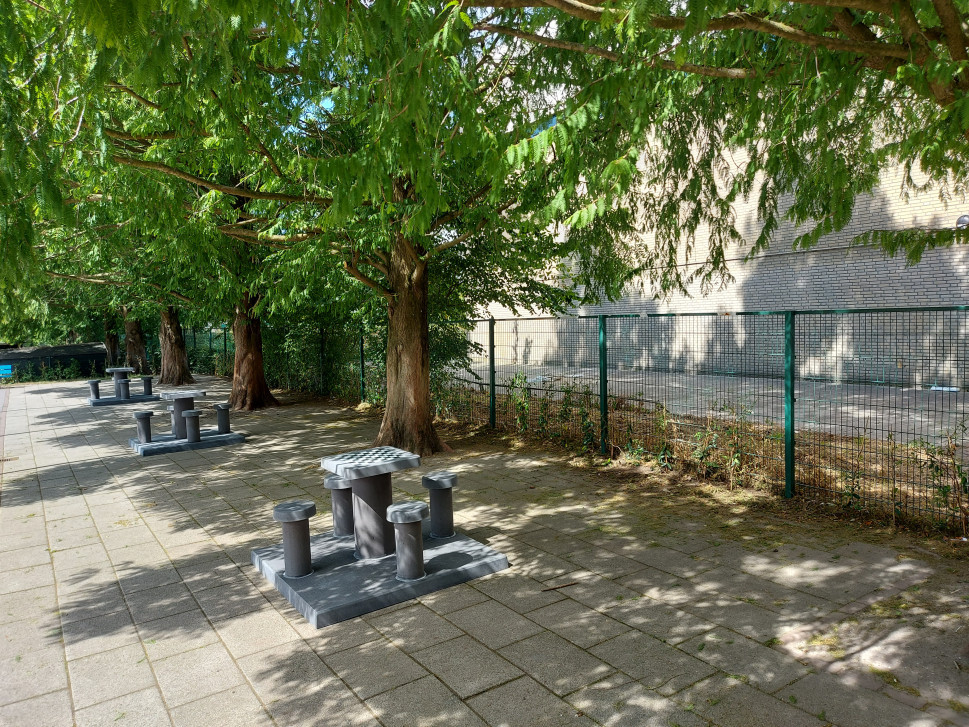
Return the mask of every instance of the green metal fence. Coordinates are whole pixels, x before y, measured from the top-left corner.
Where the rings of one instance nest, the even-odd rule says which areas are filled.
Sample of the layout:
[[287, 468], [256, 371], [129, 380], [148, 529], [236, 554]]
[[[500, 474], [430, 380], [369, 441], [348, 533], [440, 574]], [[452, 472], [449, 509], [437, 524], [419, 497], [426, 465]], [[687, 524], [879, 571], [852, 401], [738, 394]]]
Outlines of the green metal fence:
[[964, 458], [969, 369], [969, 307], [956, 308], [745, 312], [729, 314], [671, 314], [490, 320], [472, 321], [468, 336], [480, 351], [466, 371], [452, 371], [450, 385], [439, 393], [438, 411], [454, 418], [581, 444], [607, 455], [657, 458], [661, 464], [682, 464], [732, 485], [767, 485], [790, 497], [796, 493], [834, 505], [964, 528], [969, 517], [969, 471]]

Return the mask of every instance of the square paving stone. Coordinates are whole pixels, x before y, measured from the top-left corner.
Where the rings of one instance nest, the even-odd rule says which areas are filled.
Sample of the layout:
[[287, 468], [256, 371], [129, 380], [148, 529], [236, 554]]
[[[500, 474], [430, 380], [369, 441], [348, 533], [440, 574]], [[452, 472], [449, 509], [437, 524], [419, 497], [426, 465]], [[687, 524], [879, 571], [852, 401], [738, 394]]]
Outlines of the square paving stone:
[[[675, 700], [721, 727], [803, 727], [826, 727], [828, 723], [788, 702], [782, 701], [729, 677], [718, 676], [705, 681], [677, 695]], [[867, 723], [867, 727], [899, 725], [904, 723], [882, 723], [873, 721]]]
[[149, 726], [170, 724], [168, 712], [157, 688], [149, 688], [109, 700], [77, 711], [75, 715], [76, 727], [116, 727], [123, 725]]
[[569, 554], [567, 559], [584, 569], [591, 571], [608, 578], [614, 579], [637, 572], [644, 566], [639, 562], [602, 548], [594, 548]]
[[636, 600], [621, 603], [605, 611], [608, 615], [615, 619], [666, 642], [674, 645], [714, 628], [715, 624], [661, 602], [645, 597]]
[[884, 695], [848, 684], [831, 674], [810, 674], [792, 685], [781, 689], [776, 695], [782, 700], [795, 701], [798, 706], [813, 714], [824, 713], [826, 718], [843, 727], [870, 727], [874, 725], [903, 725], [907, 727], [938, 727], [943, 721]]
[[37, 565], [6, 572], [0, 582], [0, 595], [19, 591], [28, 590], [44, 586], [54, 585], [54, 573], [51, 565]]
[[590, 649], [591, 653], [619, 669], [661, 695], [668, 696], [716, 672], [715, 668], [657, 639], [638, 631], [631, 631]]
[[211, 727], [215, 725], [222, 727], [271, 727], [273, 722], [251, 690], [246, 686], [239, 686], [172, 709], [170, 714], [175, 727]]
[[45, 693], [67, 688], [68, 682], [63, 654], [59, 648], [49, 648], [43, 650], [7, 655], [0, 660], [0, 704], [9, 704], [41, 695]]
[[155, 686], [155, 680], [141, 644], [133, 644], [110, 651], [102, 652], [67, 662], [71, 680], [71, 690], [75, 707], [79, 709], [139, 690]]
[[296, 631], [280, 613], [272, 608], [231, 617], [213, 624], [230, 653], [236, 658], [294, 641], [300, 638]]
[[512, 682], [495, 688], [467, 700], [470, 707], [485, 719], [491, 727], [593, 727], [593, 722], [586, 717], [579, 714], [578, 710], [554, 695], [531, 678], [524, 676]]
[[527, 617], [547, 629], [567, 639], [581, 648], [586, 648], [614, 637], [629, 630], [630, 627], [608, 616], [571, 599], [566, 599], [540, 609], [528, 612]]
[[467, 584], [459, 584], [449, 588], [419, 597], [419, 601], [441, 615], [469, 607], [488, 600], [488, 597], [476, 589]]
[[425, 669], [403, 652], [388, 641], [378, 640], [323, 657], [325, 661], [361, 699], [366, 699], [428, 675]]
[[199, 606], [190, 591], [181, 583], [174, 583], [131, 594], [126, 599], [129, 610], [135, 622], [139, 623], [165, 617], [192, 610], [196, 610]]
[[57, 608], [57, 601], [53, 586], [45, 586], [39, 588], [0, 595], [0, 624], [6, 624], [37, 617], [38, 614], [52, 614]]
[[689, 602], [695, 598], [695, 592], [693, 582], [648, 566], [630, 575], [617, 579], [618, 583], [643, 595], [676, 606]]
[[512, 572], [506, 571], [477, 581], [473, 584], [476, 589], [516, 611], [522, 613], [562, 600], [565, 596], [555, 591], [545, 590], [544, 584], [532, 578]]
[[457, 637], [462, 633], [449, 622], [425, 606], [418, 604], [373, 618], [367, 619], [370, 624], [405, 652], [412, 652]]
[[602, 611], [607, 610], [624, 601], [633, 601], [640, 598], [640, 594], [622, 586], [610, 579], [585, 571], [581, 571], [568, 574], [548, 582], [552, 586], [560, 586], [560, 591], [565, 595], [591, 608]]
[[610, 679], [601, 683], [584, 688], [568, 696], [567, 701], [606, 727], [670, 727], [674, 725], [681, 727], [705, 727], [707, 722], [677, 703], [646, 689], [641, 683], [633, 681], [614, 685]]
[[730, 629], [761, 642], [777, 637], [787, 631], [808, 623], [814, 619], [805, 619], [769, 611], [758, 606], [726, 596], [708, 595], [683, 606], [684, 609], [707, 621], [726, 626]]
[[809, 668], [791, 657], [726, 629], [719, 627], [681, 644], [680, 648], [690, 654], [717, 667], [727, 673], [744, 676], [750, 684], [770, 693], [808, 673]]
[[566, 640], [556, 635], [545, 632], [503, 648], [499, 653], [553, 692], [561, 696], [598, 681], [613, 673], [613, 668]]
[[244, 682], [244, 677], [225, 648], [220, 642], [152, 662], [155, 673], [165, 699], [169, 706], [185, 704], [234, 687]]
[[128, 611], [118, 611], [106, 615], [63, 624], [63, 637], [67, 659], [75, 659], [110, 650], [138, 641], [138, 635]]
[[447, 619], [459, 628], [492, 649], [497, 649], [540, 632], [542, 629], [534, 623], [495, 601], [489, 601], [447, 615]]
[[456, 639], [413, 653], [414, 658], [461, 697], [465, 698], [523, 675], [521, 671], [497, 654], [468, 636], [462, 636]]
[[242, 614], [269, 608], [269, 603], [266, 599], [248, 580], [241, 579], [235, 583], [228, 585], [196, 592], [195, 596], [205, 614], [212, 620], [219, 620]]
[[385, 638], [380, 633], [361, 618], [354, 619], [336, 624], [324, 629], [318, 629], [309, 626], [301, 614], [293, 614], [293, 620], [298, 619], [300, 625], [309, 627], [313, 633], [304, 636], [308, 644], [321, 656], [345, 650], [366, 643]]
[[180, 653], [194, 650], [206, 645], [218, 642], [220, 637], [201, 611], [196, 609], [171, 616], [139, 624], [137, 630], [147, 653], [153, 662]]
[[[73, 723], [71, 699], [67, 689], [60, 690], [0, 707], [0, 727], [64, 727]], [[78, 727], [87, 727], [79, 724]]]
[[433, 676], [428, 676], [417, 681], [402, 686], [371, 698], [366, 701], [385, 727], [410, 727], [417, 725], [424, 727], [486, 727], [485, 723], [455, 695]]

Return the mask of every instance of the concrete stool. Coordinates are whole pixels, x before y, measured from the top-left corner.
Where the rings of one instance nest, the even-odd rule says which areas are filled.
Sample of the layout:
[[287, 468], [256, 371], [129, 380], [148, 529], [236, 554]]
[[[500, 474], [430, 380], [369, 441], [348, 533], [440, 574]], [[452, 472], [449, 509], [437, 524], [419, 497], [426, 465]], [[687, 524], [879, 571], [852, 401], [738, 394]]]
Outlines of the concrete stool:
[[430, 537], [442, 539], [453, 537], [455, 533], [453, 526], [453, 500], [452, 491], [457, 482], [457, 477], [455, 473], [448, 471], [439, 471], [426, 474], [422, 478], [422, 484], [429, 491], [430, 511], [431, 520], [430, 525]]
[[283, 503], [273, 509], [273, 519], [282, 524], [284, 560], [284, 576], [288, 578], [298, 578], [308, 575], [313, 572], [311, 558], [309, 528], [309, 518], [317, 513], [315, 502], [303, 500]]
[[130, 399], [130, 379], [121, 379], [116, 382], [118, 386], [118, 397], [121, 399]]
[[166, 407], [170, 414], [171, 422], [171, 426], [173, 437], [176, 431], [175, 420], [174, 405], [170, 405]]
[[407, 501], [389, 506], [387, 510], [387, 520], [394, 524], [396, 545], [397, 579], [401, 581], [414, 581], [425, 577], [423, 556], [422, 519], [428, 515], [428, 505], [419, 501]]
[[324, 479], [325, 488], [331, 490], [333, 529], [334, 537], [354, 537], [354, 522], [352, 498], [352, 480], [346, 479], [334, 474], [329, 474]]
[[99, 390], [100, 380], [90, 380], [86, 383], [88, 383], [90, 391], [90, 397], [93, 399], [100, 399], [100, 392]]
[[143, 395], [149, 396], [153, 394], [152, 385], [152, 376], [140, 376], [143, 386]]
[[140, 411], [133, 414], [136, 421], [138, 439], [141, 444], [152, 442], [151, 433], [151, 418], [155, 412], [152, 411]]
[[229, 413], [230, 405], [227, 403], [218, 403], [213, 405], [217, 415], [217, 430], [219, 434], [226, 434], [230, 433], [230, 422]]
[[199, 417], [202, 411], [198, 410], [186, 410], [181, 413], [185, 420], [186, 432], [186, 441], [190, 443], [199, 442], [201, 438], [200, 433], [200, 428]]

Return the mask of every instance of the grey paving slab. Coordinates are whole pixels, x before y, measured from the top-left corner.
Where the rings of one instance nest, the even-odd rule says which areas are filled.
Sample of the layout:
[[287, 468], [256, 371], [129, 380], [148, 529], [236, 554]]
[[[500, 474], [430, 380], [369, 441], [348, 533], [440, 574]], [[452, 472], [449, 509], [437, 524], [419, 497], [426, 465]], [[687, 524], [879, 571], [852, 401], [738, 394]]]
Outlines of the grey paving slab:
[[210, 727], [215, 724], [221, 727], [272, 727], [273, 722], [257, 698], [248, 687], [240, 686], [195, 701], [172, 709], [170, 715], [175, 727]]
[[639, 631], [631, 631], [593, 647], [590, 652], [663, 696], [669, 696], [714, 673], [716, 669], [678, 649]]
[[68, 669], [71, 681], [71, 690], [75, 708], [79, 709], [112, 699], [119, 696], [155, 686], [155, 679], [141, 643], [134, 643], [109, 651], [105, 651], [68, 661]]
[[281, 645], [299, 639], [299, 635], [282, 615], [274, 609], [265, 609], [235, 616], [221, 621], [216, 621], [213, 625], [229, 652], [236, 658], [261, 651], [275, 645]]
[[411, 727], [416, 724], [425, 727], [486, 727], [486, 723], [471, 710], [465, 703], [433, 676], [428, 676], [371, 698], [366, 702], [385, 727]]
[[524, 613], [561, 600], [566, 597], [557, 591], [550, 590], [541, 582], [529, 577], [509, 571], [505, 571], [473, 582], [473, 587], [481, 592], [520, 613]]
[[908, 727], [939, 727], [942, 723], [941, 719], [920, 711], [881, 694], [856, 687], [831, 674], [811, 674], [776, 693], [779, 698], [790, 702], [813, 714], [825, 714], [824, 720], [829, 719], [842, 727], [869, 727], [874, 724], [901, 725]]
[[614, 673], [612, 667], [566, 640], [552, 633], [544, 632], [518, 642], [499, 650], [500, 654], [554, 693], [561, 696], [598, 681]]
[[202, 647], [150, 662], [166, 703], [172, 707], [189, 703], [214, 694], [225, 691], [243, 683], [245, 679], [226, 649], [221, 643], [214, 643]]
[[[723, 676], [717, 676], [696, 685], [676, 696], [676, 701], [696, 713], [710, 720], [719, 727], [775, 727], [780, 724], [786, 727], [826, 727], [831, 723], [816, 714], [810, 714], [791, 702], [786, 702], [759, 691], [736, 679]], [[896, 724], [871, 721], [867, 726]]]
[[496, 601], [489, 601], [448, 614], [446, 618], [453, 624], [491, 649], [497, 649], [541, 632], [542, 628], [532, 621], [520, 615]]
[[363, 700], [419, 679], [427, 675], [426, 670], [410, 657], [386, 640], [378, 640], [325, 656], [323, 661]]
[[444, 683], [460, 697], [465, 698], [512, 680], [522, 675], [522, 671], [494, 652], [468, 636], [461, 637], [412, 653], [413, 658]]
[[75, 711], [76, 727], [117, 727], [121, 725], [128, 727], [162, 727], [171, 723], [168, 711], [157, 688], [148, 688]]
[[629, 626], [609, 616], [570, 599], [564, 599], [553, 604], [528, 612], [527, 617], [531, 620], [582, 648], [587, 648], [612, 638], [629, 630]]
[[51, 648], [14, 654], [6, 654], [0, 661], [0, 684], [4, 685], [0, 693], [0, 705], [12, 704], [48, 693], [68, 688], [68, 681], [63, 653], [60, 649]]
[[717, 667], [727, 673], [742, 676], [748, 684], [771, 693], [807, 674], [811, 670], [808, 666], [777, 650], [767, 647], [720, 626], [679, 645], [682, 650]]
[[594, 723], [574, 707], [556, 696], [528, 676], [524, 676], [507, 684], [500, 686], [469, 699], [468, 704], [476, 712], [492, 727], [593, 727]]
[[219, 636], [201, 610], [195, 610], [139, 624], [137, 630], [149, 658], [153, 662], [173, 655], [196, 650], [201, 647], [219, 642]]
[[670, 727], [674, 725], [681, 727], [706, 727], [707, 721], [678, 703], [647, 689], [640, 682], [607, 679], [602, 682], [579, 690], [566, 698], [573, 706], [606, 727]]
[[64, 727], [72, 724], [73, 719], [70, 695], [66, 688], [0, 707], [0, 727]]
[[432, 593], [420, 596], [418, 600], [439, 614], [447, 614], [489, 600], [488, 596], [484, 595], [481, 591], [466, 584], [460, 584]]
[[395, 645], [406, 652], [416, 651], [438, 643], [452, 639], [462, 634], [460, 630], [425, 606], [418, 604], [368, 619], [369, 623], [391, 641]]
[[713, 628], [716, 624], [669, 605], [644, 596], [636, 600], [622, 602], [610, 608], [606, 612], [610, 617], [670, 644], [678, 644], [698, 634], [706, 632]]

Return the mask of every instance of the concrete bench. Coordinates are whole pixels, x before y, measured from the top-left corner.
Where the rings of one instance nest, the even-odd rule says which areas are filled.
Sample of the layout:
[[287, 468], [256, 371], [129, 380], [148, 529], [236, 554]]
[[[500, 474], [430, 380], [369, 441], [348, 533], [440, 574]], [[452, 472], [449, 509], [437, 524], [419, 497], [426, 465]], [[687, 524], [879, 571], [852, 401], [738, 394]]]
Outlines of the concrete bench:
[[100, 392], [99, 388], [100, 384], [100, 380], [88, 380], [87, 382], [89, 386], [90, 394], [90, 398], [95, 400], [100, 399]]
[[273, 509], [273, 519], [282, 524], [284, 563], [284, 576], [288, 578], [301, 578], [313, 572], [312, 566], [309, 529], [309, 520], [317, 511], [315, 503], [311, 501], [301, 500], [279, 504]]
[[226, 434], [230, 433], [230, 417], [229, 413], [230, 405], [227, 403], [218, 403], [213, 405], [217, 416], [217, 430], [219, 434]]
[[153, 381], [153, 377], [149, 375], [147, 376], [140, 376], [142, 382], [143, 388], [143, 394], [150, 397], [153, 393], [153, 389], [152, 385]]
[[387, 509], [387, 520], [394, 524], [395, 534], [397, 570], [396, 578], [401, 581], [413, 581], [422, 579], [425, 575], [423, 555], [422, 521], [428, 514], [428, 505], [419, 501], [408, 501], [391, 505]]
[[324, 487], [331, 491], [333, 527], [333, 533], [335, 537], [352, 537], [354, 533], [354, 522], [352, 498], [352, 481], [334, 474], [329, 474], [324, 479]]
[[136, 421], [138, 439], [140, 443], [149, 443], [152, 441], [151, 434], [151, 418], [155, 413], [152, 411], [140, 411], [133, 414]]
[[449, 471], [439, 471], [426, 474], [422, 478], [422, 485], [429, 491], [430, 511], [430, 537], [442, 539], [453, 537], [455, 533], [453, 525], [453, 488], [457, 483], [457, 475]]
[[193, 443], [201, 441], [200, 423], [199, 418], [202, 411], [192, 409], [183, 411], [182, 415], [185, 420], [186, 432], [186, 442]]

